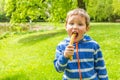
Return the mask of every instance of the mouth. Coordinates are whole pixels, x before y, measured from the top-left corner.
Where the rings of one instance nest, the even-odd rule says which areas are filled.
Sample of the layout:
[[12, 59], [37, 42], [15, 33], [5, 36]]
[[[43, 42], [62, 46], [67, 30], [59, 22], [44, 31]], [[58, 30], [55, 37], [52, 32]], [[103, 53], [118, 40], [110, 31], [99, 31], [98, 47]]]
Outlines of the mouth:
[[78, 33], [77, 32], [73, 32], [72, 34], [76, 34], [75, 38], [79, 37], [78, 36]]

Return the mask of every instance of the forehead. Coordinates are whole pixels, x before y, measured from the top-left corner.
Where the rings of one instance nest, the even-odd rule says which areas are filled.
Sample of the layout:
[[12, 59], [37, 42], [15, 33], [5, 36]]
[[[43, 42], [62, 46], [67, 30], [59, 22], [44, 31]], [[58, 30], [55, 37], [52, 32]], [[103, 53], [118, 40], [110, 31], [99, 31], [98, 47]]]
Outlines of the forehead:
[[76, 22], [81, 21], [85, 21], [85, 17], [81, 15], [70, 15], [68, 18], [67, 22], [68, 20], [68, 22], [73, 21], [78, 21]]

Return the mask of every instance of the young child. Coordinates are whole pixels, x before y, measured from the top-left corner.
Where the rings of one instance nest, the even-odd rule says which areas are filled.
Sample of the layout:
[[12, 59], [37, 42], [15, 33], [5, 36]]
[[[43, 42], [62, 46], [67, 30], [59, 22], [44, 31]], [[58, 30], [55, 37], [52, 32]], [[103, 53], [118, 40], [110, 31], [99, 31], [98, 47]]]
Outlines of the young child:
[[[57, 71], [60, 72], [64, 72], [63, 79], [64, 80], [108, 80], [108, 77], [105, 65], [100, 47], [96, 41], [95, 41], [89, 36], [85, 34], [89, 29], [90, 18], [88, 14], [86, 13], [84, 9], [79, 9], [79, 8], [71, 11], [67, 14], [66, 23], [66, 30], [69, 36], [69, 37], [65, 39], [59, 43], [56, 49], [56, 57], [54, 61], [54, 65]], [[73, 33], [74, 33], [78, 34], [75, 36], [74, 44], [73, 45], [69, 45], [70, 39]], [[71, 61], [70, 58], [72, 55], [73, 59]]]

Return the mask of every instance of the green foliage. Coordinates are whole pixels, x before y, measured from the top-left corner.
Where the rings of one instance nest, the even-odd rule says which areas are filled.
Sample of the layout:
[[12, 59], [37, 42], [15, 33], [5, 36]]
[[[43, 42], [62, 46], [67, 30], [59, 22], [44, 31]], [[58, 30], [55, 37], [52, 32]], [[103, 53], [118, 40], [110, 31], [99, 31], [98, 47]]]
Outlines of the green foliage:
[[44, 12], [46, 12], [47, 5], [44, 1], [43, 3], [42, 0], [7, 0], [5, 7], [6, 13], [7, 11], [7, 16], [10, 16], [11, 18], [11, 22], [19, 22], [17, 23], [29, 21], [31, 20], [32, 21], [38, 19], [39, 17], [46, 18], [47, 16], [48, 15]]
[[[35, 21], [39, 19], [44, 19], [46, 21], [60, 22], [64, 22], [66, 17], [67, 12], [72, 9], [77, 8], [78, 5], [77, 0], [65, 0], [67, 1], [63, 0], [6, 0], [5, 9], [7, 17], [8, 15], [11, 19], [9, 20], [13, 23], [14, 22], [18, 22], [18, 23], [22, 22]], [[112, 17], [113, 19], [115, 15], [120, 16], [120, 0], [84, 0], [84, 3], [85, 1], [87, 11], [92, 19], [92, 20], [97, 21], [112, 21]]]
[[9, 22], [9, 18], [5, 16], [7, 14], [3, 13], [0, 13], [0, 22]]
[[[67, 33], [66, 32], [63, 28], [63, 23], [59, 28], [59, 30], [45, 31], [43, 32], [29, 33], [21, 35], [14, 35], [10, 37], [0, 40], [0, 80], [61, 80], [62, 78], [62, 74], [64, 73], [57, 73], [53, 65], [53, 61], [55, 57], [55, 50], [58, 43], [66, 37], [67, 37]], [[120, 51], [119, 47], [120, 43], [120, 36], [119, 38], [120, 32], [120, 24], [112, 23], [91, 23], [91, 28], [88, 34], [97, 41], [100, 45], [103, 52], [104, 60], [105, 58], [106, 65], [108, 72], [109, 80], [119, 80], [120, 74], [119, 75], [120, 71], [119, 65], [120, 66], [119, 62], [120, 60], [119, 55], [120, 57]], [[42, 25], [46, 25], [47, 23], [46, 23]], [[51, 25], [51, 24], [47, 24], [49, 25]]]
[[76, 0], [65, 0], [67, 1], [61, 0], [53, 0], [49, 3], [51, 3], [50, 14], [50, 18], [49, 19], [50, 21], [59, 22], [64, 22], [66, 17], [67, 12], [72, 9], [75, 8], [76, 8], [77, 2]]
[[4, 10], [5, 0], [0, 0], [0, 13], [4, 13]]
[[114, 13], [118, 15], [120, 15], [120, 0], [113, 0], [113, 2], [112, 6], [114, 9]]
[[4, 10], [5, 2], [5, 0], [0, 0], [0, 22], [10, 21], [9, 20], [9, 18], [5, 16], [6, 14]]
[[87, 5], [87, 10], [90, 15], [90, 17], [91, 17], [96, 21], [109, 21], [110, 17], [111, 18], [113, 11], [112, 4], [112, 0], [89, 0], [88, 4]]
[[5, 7], [5, 8], [7, 15], [7, 16], [11, 17], [11, 22], [24, 22], [29, 20], [33, 20], [32, 21], [37, 19], [41, 17], [42, 18], [46, 20], [48, 19], [46, 18], [50, 17], [49, 18], [48, 20], [53, 21], [55, 21], [56, 22], [61, 20], [62, 21], [65, 19], [66, 15], [67, 12], [71, 9], [75, 8], [77, 3], [76, 0], [66, 0], [68, 1], [61, 0], [57, 1], [59, 0], [44, 0], [46, 1], [40, 0], [22, 0], [24, 1], [16, 0], [7, 0]]

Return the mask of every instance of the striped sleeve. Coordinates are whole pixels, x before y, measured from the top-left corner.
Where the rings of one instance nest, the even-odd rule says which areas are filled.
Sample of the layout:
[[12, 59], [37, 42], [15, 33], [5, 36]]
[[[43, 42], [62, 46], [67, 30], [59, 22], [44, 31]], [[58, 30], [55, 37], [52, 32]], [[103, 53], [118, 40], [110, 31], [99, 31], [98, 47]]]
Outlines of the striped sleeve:
[[95, 69], [99, 78], [99, 80], [108, 80], [107, 70], [106, 69], [105, 64], [102, 53], [100, 49], [99, 45], [97, 45], [95, 50], [94, 55], [95, 63], [94, 61], [95, 65]]
[[54, 61], [54, 66], [56, 70], [56, 71], [60, 72], [64, 72], [64, 71], [66, 67], [68, 62], [68, 58], [65, 58], [63, 54], [64, 52], [60, 45], [58, 45], [56, 49], [56, 57]]

